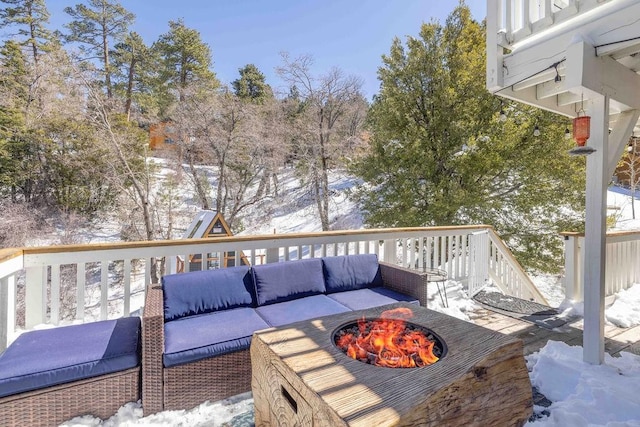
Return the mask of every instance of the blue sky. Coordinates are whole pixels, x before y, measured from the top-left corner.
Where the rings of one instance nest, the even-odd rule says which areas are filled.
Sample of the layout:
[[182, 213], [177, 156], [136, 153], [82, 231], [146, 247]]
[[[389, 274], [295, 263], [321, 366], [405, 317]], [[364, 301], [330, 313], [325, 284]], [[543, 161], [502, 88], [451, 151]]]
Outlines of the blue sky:
[[[286, 89], [273, 69], [281, 63], [280, 52], [289, 52], [292, 57], [308, 54], [314, 58], [314, 74], [321, 74], [336, 66], [346, 73], [358, 76], [363, 79], [363, 92], [369, 100], [379, 89], [376, 71], [381, 64], [381, 56], [389, 51], [393, 38], [397, 36], [404, 40], [407, 35], [417, 35], [421, 24], [436, 19], [442, 23], [457, 4], [457, 0], [206, 0], [121, 0], [121, 4], [136, 15], [136, 21], [132, 29], [140, 34], [149, 45], [168, 30], [168, 21], [183, 18], [186, 25], [199, 31], [202, 39], [211, 47], [214, 71], [223, 83], [230, 83], [238, 77], [238, 69], [249, 63], [255, 64], [265, 75], [268, 83], [276, 90]], [[79, 1], [49, 0], [47, 5], [51, 15], [51, 27], [58, 28], [70, 19], [63, 11], [64, 7], [76, 5]], [[486, 0], [466, 0], [475, 19], [482, 20], [486, 14]]]

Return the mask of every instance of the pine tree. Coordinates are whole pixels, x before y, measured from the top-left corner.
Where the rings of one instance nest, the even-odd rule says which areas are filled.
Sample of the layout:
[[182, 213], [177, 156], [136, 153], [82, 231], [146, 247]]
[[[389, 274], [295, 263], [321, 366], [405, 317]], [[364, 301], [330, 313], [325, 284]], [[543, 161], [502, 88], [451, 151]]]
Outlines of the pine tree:
[[[370, 226], [422, 226], [482, 223], [493, 224], [526, 266], [550, 269], [557, 268], [562, 243], [557, 234], [565, 226], [579, 222], [583, 197], [581, 184], [583, 163], [569, 158], [567, 152], [570, 143], [562, 137], [567, 122], [560, 118], [522, 105], [508, 103], [501, 106], [510, 117], [505, 123], [498, 120], [501, 101], [486, 91], [484, 82], [485, 46], [484, 28], [472, 19], [468, 8], [462, 3], [449, 16], [444, 26], [434, 22], [422, 25], [419, 37], [409, 37], [404, 45], [396, 38], [378, 73], [382, 86], [370, 110], [368, 124], [371, 133], [371, 152], [354, 164], [354, 170], [366, 183], [358, 194]], [[532, 135], [535, 124], [545, 131], [538, 139]]]
[[123, 41], [115, 45], [112, 54], [114, 66], [118, 72], [116, 75], [116, 89], [124, 96], [124, 113], [128, 120], [130, 120], [132, 107], [135, 97], [150, 92], [149, 80], [153, 78], [152, 66], [156, 64], [157, 62], [150, 48], [146, 46], [141, 36], [135, 32], [130, 32]]
[[273, 98], [273, 92], [270, 86], [266, 83], [264, 74], [253, 64], [248, 64], [244, 67], [239, 69], [240, 77], [231, 83], [235, 93], [239, 98], [249, 100], [257, 104], [264, 104], [267, 99]]
[[[185, 99], [185, 93], [190, 84], [197, 82], [201, 85], [207, 85], [212, 89], [219, 86], [218, 80], [210, 68], [212, 63], [211, 51], [208, 45], [202, 41], [198, 31], [185, 26], [183, 20], [169, 21], [169, 31], [161, 36], [153, 47], [163, 60], [163, 67], [160, 73], [160, 88], [167, 88], [178, 92], [178, 100], [182, 103]], [[165, 104], [162, 109], [165, 113], [171, 98], [165, 94]]]
[[17, 27], [18, 35], [24, 38], [22, 44], [30, 47], [34, 63], [37, 64], [42, 50], [46, 50], [46, 47], [54, 38], [51, 32], [46, 28], [46, 24], [48, 24], [50, 15], [46, 7], [45, 0], [0, 0], [0, 3], [4, 3], [8, 6], [0, 10], [0, 28], [15, 26]]
[[0, 194], [4, 196], [10, 194], [13, 201], [17, 199], [19, 190], [24, 184], [24, 176], [21, 171], [29, 156], [29, 146], [25, 138], [26, 130], [26, 124], [25, 111], [28, 103], [29, 93], [27, 88], [28, 80], [28, 73], [27, 62], [18, 43], [8, 39], [0, 49], [0, 88], [2, 88], [2, 97], [0, 97]]
[[74, 19], [65, 26], [71, 31], [66, 37], [67, 41], [79, 43], [83, 51], [87, 56], [83, 59], [88, 60], [98, 59], [102, 64], [102, 71], [104, 78], [104, 85], [108, 98], [112, 98], [112, 70], [110, 58], [110, 46], [112, 41], [120, 41], [127, 35], [128, 29], [135, 19], [135, 15], [127, 10], [116, 0], [88, 0], [88, 5], [81, 3], [73, 7], [66, 7], [64, 11]]

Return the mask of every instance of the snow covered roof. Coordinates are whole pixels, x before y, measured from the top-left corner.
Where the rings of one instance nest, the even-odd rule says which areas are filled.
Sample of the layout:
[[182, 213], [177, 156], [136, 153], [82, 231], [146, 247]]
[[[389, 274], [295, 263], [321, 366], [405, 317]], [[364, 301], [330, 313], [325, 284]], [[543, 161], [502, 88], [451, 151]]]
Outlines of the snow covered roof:
[[184, 239], [229, 236], [233, 235], [227, 223], [223, 217], [219, 212], [208, 210], [202, 210], [196, 215], [191, 223], [187, 228], [183, 236]]

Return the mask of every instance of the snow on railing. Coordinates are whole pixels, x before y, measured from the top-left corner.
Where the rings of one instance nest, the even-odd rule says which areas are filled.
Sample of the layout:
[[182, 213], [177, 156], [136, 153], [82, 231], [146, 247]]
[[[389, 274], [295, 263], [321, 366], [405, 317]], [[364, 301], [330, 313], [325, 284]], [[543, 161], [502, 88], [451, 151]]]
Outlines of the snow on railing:
[[[15, 338], [17, 333], [45, 324], [56, 325], [139, 315], [143, 307], [146, 287], [164, 274], [230, 266], [248, 262], [252, 265], [298, 259], [349, 254], [377, 254], [380, 260], [414, 269], [439, 268], [447, 271], [449, 278], [466, 284], [472, 271], [491, 277], [474, 277], [475, 282], [491, 281], [514, 297], [545, 301], [504, 244], [489, 225], [471, 226], [385, 229], [251, 236], [236, 236], [211, 239], [195, 239], [39, 247], [0, 251], [0, 351]], [[470, 253], [470, 235], [485, 230], [489, 235], [484, 258], [487, 268], [472, 268], [471, 261], [483, 258]]]
[[[607, 233], [606, 237], [605, 286], [605, 297], [612, 297], [619, 291], [627, 289], [636, 283], [640, 283], [640, 231], [620, 231]], [[584, 293], [583, 267], [584, 263], [584, 233], [562, 233], [565, 239], [565, 268], [564, 277], [565, 295], [567, 299], [577, 302], [583, 301]]]

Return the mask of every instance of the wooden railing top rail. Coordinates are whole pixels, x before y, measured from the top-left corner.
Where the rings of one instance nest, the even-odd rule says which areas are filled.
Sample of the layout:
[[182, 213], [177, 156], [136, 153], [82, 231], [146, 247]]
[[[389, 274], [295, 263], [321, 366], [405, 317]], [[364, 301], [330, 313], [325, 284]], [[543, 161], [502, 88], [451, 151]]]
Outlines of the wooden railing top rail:
[[229, 243], [258, 242], [299, 239], [316, 239], [337, 237], [342, 236], [346, 237], [361, 236], [365, 239], [369, 235], [392, 234], [396, 235], [401, 234], [422, 233], [426, 232], [435, 233], [445, 233], [453, 231], [465, 232], [471, 230], [494, 228], [488, 225], [467, 225], [463, 226], [415, 227], [398, 228], [346, 230], [305, 233], [295, 233], [260, 235], [251, 235], [229, 236], [213, 238], [144, 241], [63, 245], [34, 247], [12, 248], [0, 250], [0, 262], [3, 261], [2, 253], [15, 253], [14, 256], [46, 254], [66, 252], [79, 252], [95, 250], [111, 250], [162, 247], [175, 247], [217, 243]]
[[4, 249], [0, 249], [0, 263], [4, 262], [9, 260], [23, 255], [24, 249], [18, 248], [8, 248]]

